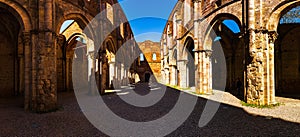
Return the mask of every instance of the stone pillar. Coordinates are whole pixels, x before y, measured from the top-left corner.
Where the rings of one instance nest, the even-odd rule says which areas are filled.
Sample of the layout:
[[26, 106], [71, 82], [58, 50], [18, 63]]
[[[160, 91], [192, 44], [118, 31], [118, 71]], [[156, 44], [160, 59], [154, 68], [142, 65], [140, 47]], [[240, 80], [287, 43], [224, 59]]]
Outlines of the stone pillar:
[[57, 95], [56, 62], [56, 45], [55, 40], [56, 38], [53, 27], [53, 0], [44, 0], [40, 3], [39, 8], [40, 12], [42, 12], [45, 14], [39, 14], [39, 26], [38, 30], [33, 32], [32, 37], [32, 65], [31, 72], [32, 72], [31, 95], [30, 99], [31, 101], [30, 105], [30, 109], [35, 112], [46, 112], [54, 110], [57, 108]]
[[265, 50], [263, 46], [267, 46], [265, 44], [265, 36], [266, 35], [261, 32], [257, 32], [257, 33], [253, 30], [249, 31], [250, 35], [249, 40], [250, 40], [249, 45], [251, 61], [249, 65], [247, 67], [247, 85], [248, 83], [247, 92], [247, 103], [255, 104], [260, 105], [264, 105], [264, 94], [264, 90], [268, 90], [268, 86], [264, 85], [269, 83], [266, 81], [267, 75], [266, 77], [264, 76], [265, 72], [263, 71], [267, 68], [266, 59]]
[[247, 102], [252, 104], [263, 105], [269, 105], [275, 103], [275, 83], [274, 48], [274, 42], [276, 38], [276, 33], [272, 32], [256, 30], [250, 30], [250, 43], [249, 47], [250, 49], [251, 63], [247, 67], [247, 80], [248, 84], [247, 91]]
[[121, 86], [124, 86], [125, 84], [124, 80], [126, 79], [126, 70], [124, 68], [124, 64], [121, 64], [121, 76], [120, 80], [121, 78], [120, 84], [121, 82]]
[[31, 71], [32, 67], [31, 49], [32, 51], [31, 40], [31, 36], [30, 32], [23, 32], [24, 46], [24, 58], [25, 66], [24, 70], [25, 72], [24, 77], [25, 85], [24, 102], [24, 108], [26, 111], [30, 110], [31, 102], [32, 104], [31, 100], [32, 96], [31, 91], [32, 75]]
[[176, 75], [177, 71], [174, 65], [173, 65], [171, 66], [170, 67], [170, 85], [177, 85], [176, 80], [177, 79]]
[[65, 52], [64, 49], [65, 37], [62, 35], [58, 35], [56, 41], [56, 52], [60, 52], [58, 53], [57, 54], [57, 83], [58, 81], [57, 90], [60, 91], [65, 91], [66, 89], [66, 67], [65, 56], [66, 56], [64, 52]]
[[[96, 87], [95, 74], [95, 53], [91, 51], [88, 54], [87, 58], [88, 62], [88, 77], [87, 77], [89, 85], [89, 91], [87, 91], [91, 94], [94, 94], [95, 92]], [[89, 46], [91, 46], [90, 44]]]
[[165, 84], [168, 84], [166, 85], [170, 84], [170, 75], [169, 68], [165, 68], [164, 70], [165, 76]]
[[197, 65], [197, 70], [199, 78], [196, 82], [200, 82], [197, 84], [196, 93], [199, 94], [212, 94], [212, 72], [211, 57], [212, 51], [210, 50], [199, 50], [197, 55], [199, 56], [197, 57], [199, 61]]
[[[199, 15], [200, 13], [199, 12], [201, 8], [200, 0], [195, 0], [193, 1], [194, 3], [194, 41], [195, 51], [198, 51], [200, 49], [199, 44], [199, 22], [198, 22], [200, 15]], [[199, 53], [197, 52], [195, 52], [195, 59], [194, 57], [195, 62], [195, 66], [196, 70], [195, 75], [195, 90], [196, 90], [195, 92], [199, 94], [200, 92], [200, 66]]]
[[114, 80], [115, 76], [115, 62], [111, 61], [110, 63], [109, 61], [109, 85], [110, 87], [113, 83], [111, 82]]
[[177, 63], [180, 74], [180, 87], [185, 88], [189, 87], [188, 86], [187, 75], [188, 75], [187, 70], [186, 63], [187, 65], [187, 60], [178, 60], [178, 61]]
[[106, 89], [110, 86], [107, 86], [107, 83], [109, 83], [109, 74], [108, 74], [110, 69], [109, 68], [108, 60], [105, 53], [103, 53], [99, 56], [101, 56], [101, 61], [100, 66], [101, 64], [101, 69], [99, 70], [100, 72], [101, 77], [100, 78], [100, 94], [104, 94], [105, 93], [105, 89]]
[[263, 1], [249, 1], [248, 13], [248, 17], [249, 27], [248, 25], [249, 45], [250, 61], [247, 66], [247, 84], [246, 97], [247, 103], [261, 105], [267, 105], [275, 103], [274, 82], [274, 37], [274, 33], [267, 30], [263, 21], [263, 18], [265, 10], [263, 10], [262, 5], [264, 4]]
[[269, 67], [270, 71], [269, 69], [270, 73], [269, 74], [270, 82], [270, 104], [274, 104], [276, 103], [275, 96], [275, 74], [276, 76], [275, 71], [275, 40], [276, 40], [278, 35], [277, 32], [273, 31], [275, 32], [269, 32], [269, 60], [270, 64], [269, 62], [270, 69]]

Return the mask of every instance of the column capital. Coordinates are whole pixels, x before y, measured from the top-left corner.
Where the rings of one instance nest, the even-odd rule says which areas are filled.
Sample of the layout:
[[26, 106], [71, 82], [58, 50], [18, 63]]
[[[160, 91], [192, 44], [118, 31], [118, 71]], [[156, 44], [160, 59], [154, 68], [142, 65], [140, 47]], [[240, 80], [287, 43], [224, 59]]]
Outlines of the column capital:
[[278, 37], [278, 33], [275, 31], [272, 31], [268, 32], [269, 43], [274, 43], [275, 41]]
[[193, 0], [194, 3], [199, 3], [203, 0]]

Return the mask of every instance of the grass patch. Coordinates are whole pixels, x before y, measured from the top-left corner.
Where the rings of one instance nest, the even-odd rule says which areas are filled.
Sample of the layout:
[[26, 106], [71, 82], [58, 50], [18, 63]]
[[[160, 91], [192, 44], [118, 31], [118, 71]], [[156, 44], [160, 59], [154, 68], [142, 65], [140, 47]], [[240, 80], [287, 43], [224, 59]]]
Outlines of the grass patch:
[[278, 103], [270, 105], [262, 105], [250, 104], [243, 101], [241, 101], [242, 106], [250, 107], [254, 108], [258, 108], [263, 109], [268, 108], [268, 109], [277, 107], [281, 105], [285, 105], [282, 103]]

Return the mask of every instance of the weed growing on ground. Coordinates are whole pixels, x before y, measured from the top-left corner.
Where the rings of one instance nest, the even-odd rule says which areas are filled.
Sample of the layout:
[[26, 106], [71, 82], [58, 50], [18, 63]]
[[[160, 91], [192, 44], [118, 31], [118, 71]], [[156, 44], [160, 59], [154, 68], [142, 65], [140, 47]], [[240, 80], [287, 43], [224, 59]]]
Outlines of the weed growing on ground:
[[250, 107], [263, 109], [268, 108], [268, 109], [277, 107], [285, 104], [282, 103], [278, 103], [269, 105], [262, 105], [250, 104], [243, 101], [241, 101], [242, 106]]

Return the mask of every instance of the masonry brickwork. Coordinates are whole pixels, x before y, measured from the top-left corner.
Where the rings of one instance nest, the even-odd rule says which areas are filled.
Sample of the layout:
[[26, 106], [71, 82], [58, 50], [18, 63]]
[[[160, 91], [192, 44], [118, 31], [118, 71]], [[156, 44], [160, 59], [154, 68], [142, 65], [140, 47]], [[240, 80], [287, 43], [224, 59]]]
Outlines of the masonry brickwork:
[[[87, 80], [95, 72], [99, 87], [101, 93], [112, 86], [112, 81], [115, 81], [115, 87], [126, 85], [129, 81], [123, 80], [129, 78], [134, 71], [129, 69], [125, 70], [122, 61], [116, 61], [110, 57], [127, 41], [133, 39], [133, 35], [125, 16], [121, 8], [116, 0], [38, 0], [0, 0], [0, 10], [1, 24], [0, 31], [1, 49], [0, 53], [1, 69], [0, 78], [1, 90], [0, 97], [4, 97], [16, 95], [20, 95], [24, 96], [24, 109], [35, 112], [47, 112], [57, 109], [57, 92], [69, 90], [72, 90], [72, 61], [74, 56], [85, 60], [81, 65], [84, 71], [82, 78]], [[98, 23], [91, 24], [95, 28], [100, 30], [94, 31], [86, 32], [86, 26], [100, 13], [106, 13], [104, 18], [97, 18]], [[75, 23], [68, 28], [70, 30], [62, 33], [60, 31], [62, 24], [67, 20], [74, 20]], [[109, 34], [102, 39], [101, 34]], [[84, 41], [78, 41], [78, 37], [84, 39]], [[100, 43], [96, 39], [99, 39], [104, 42]], [[76, 48], [76, 46], [81, 45], [81, 48]], [[133, 44], [133, 42], [128, 42], [126, 43]]]
[[[172, 12], [163, 34], [161, 41], [162, 66], [162, 73], [163, 81], [167, 84], [178, 85], [182, 87], [195, 87], [197, 93], [207, 94], [211, 94], [213, 89], [225, 87], [229, 90], [236, 85], [236, 81], [239, 77], [243, 83], [244, 91], [244, 98], [248, 103], [262, 105], [267, 105], [276, 103], [275, 98], [275, 91], [283, 91], [285, 86], [290, 89], [292, 84], [285, 85], [286, 81], [293, 83], [300, 80], [298, 76], [292, 78], [287, 75], [299, 74], [299, 60], [298, 58], [299, 54], [296, 45], [290, 61], [284, 54], [284, 51], [276, 50], [279, 54], [275, 54], [275, 49], [283, 45], [294, 44], [285, 42], [278, 42], [284, 40], [285, 34], [281, 33], [279, 19], [289, 10], [299, 5], [300, 1], [296, 0], [287, 1], [285, 0], [265, 0], [261, 1], [257, 0], [180, 0]], [[222, 68], [215, 67], [218, 60], [215, 55], [218, 48], [214, 45], [218, 40], [222, 46], [225, 56], [226, 67]], [[225, 20], [233, 20], [240, 27], [240, 32], [236, 33], [230, 32], [222, 22]], [[190, 52], [194, 60], [195, 68], [196, 73], [192, 76], [188, 67], [189, 61], [186, 54]], [[286, 63], [290, 63], [288, 69], [286, 64], [281, 61], [275, 63], [275, 59], [284, 56], [287, 61]], [[191, 85], [189, 80], [195, 80], [195, 85]], [[276, 66], [282, 65], [285, 64], [285, 67], [281, 66], [278, 70]], [[220, 79], [215, 79], [216, 74], [220, 76]], [[300, 90], [294, 86], [292, 90]], [[289, 33], [289, 35], [297, 33], [294, 29], [294, 33]], [[286, 75], [284, 71], [290, 71]], [[179, 79], [173, 79], [176, 75]], [[215, 38], [220, 36], [221, 40]], [[291, 52], [289, 48], [285, 50]], [[292, 58], [297, 60], [292, 62]], [[296, 67], [291, 68], [294, 64]], [[176, 53], [176, 60], [174, 53]], [[290, 77], [289, 81], [287, 77]]]

